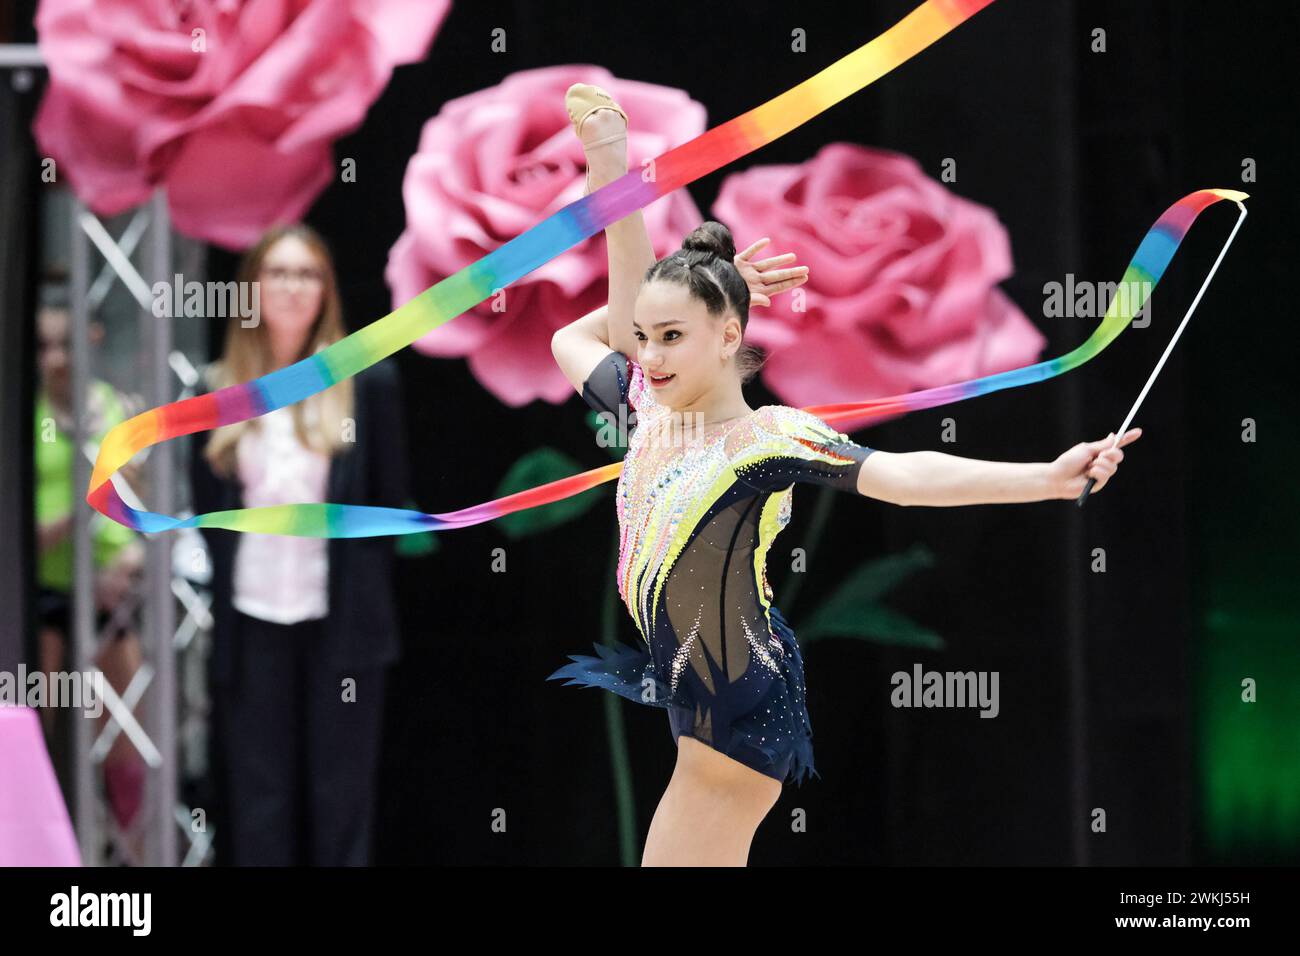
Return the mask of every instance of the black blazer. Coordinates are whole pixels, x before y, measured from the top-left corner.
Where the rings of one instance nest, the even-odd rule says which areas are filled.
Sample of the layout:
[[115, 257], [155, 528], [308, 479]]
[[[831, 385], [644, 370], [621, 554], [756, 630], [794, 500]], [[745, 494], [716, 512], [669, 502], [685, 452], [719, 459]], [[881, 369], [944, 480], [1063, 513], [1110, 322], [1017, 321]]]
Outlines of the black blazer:
[[[389, 664], [398, 659], [400, 647], [394, 584], [395, 540], [389, 536], [328, 540], [328, 615], [324, 622], [323, 652], [328, 662], [345, 671]], [[327, 502], [400, 508], [409, 507], [409, 477], [404, 417], [396, 362], [387, 358], [354, 376], [355, 443], [331, 459], [326, 498]], [[211, 557], [214, 627], [212, 678], [228, 683], [235, 673], [233, 578], [236, 549], [243, 534], [227, 530], [201, 528]], [[226, 479], [214, 473], [202, 454], [208, 436], [201, 434], [191, 438], [190, 469], [195, 513], [243, 508], [243, 488], [237, 477]]]

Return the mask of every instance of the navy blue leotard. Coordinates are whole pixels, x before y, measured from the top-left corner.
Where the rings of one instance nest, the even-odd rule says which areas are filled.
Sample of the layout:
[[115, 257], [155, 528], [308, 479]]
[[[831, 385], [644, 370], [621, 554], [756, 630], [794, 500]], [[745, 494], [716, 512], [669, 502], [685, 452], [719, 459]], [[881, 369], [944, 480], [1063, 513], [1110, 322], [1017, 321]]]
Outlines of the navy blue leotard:
[[551, 677], [611, 691], [634, 701], [667, 709], [674, 740], [685, 734], [773, 779], [802, 781], [814, 769], [802, 660], [793, 632], [772, 601], [765, 560], [775, 537], [789, 523], [793, 483], [810, 482], [857, 494], [857, 473], [873, 449], [855, 443], [806, 411], [785, 406], [764, 406], [739, 419], [688, 430], [682, 416], [659, 404], [639, 365], [613, 350], [590, 372], [582, 393], [590, 406], [632, 426], [616, 497], [621, 544], [616, 585], [646, 646], [640, 648], [597, 646], [597, 656], [578, 655]]

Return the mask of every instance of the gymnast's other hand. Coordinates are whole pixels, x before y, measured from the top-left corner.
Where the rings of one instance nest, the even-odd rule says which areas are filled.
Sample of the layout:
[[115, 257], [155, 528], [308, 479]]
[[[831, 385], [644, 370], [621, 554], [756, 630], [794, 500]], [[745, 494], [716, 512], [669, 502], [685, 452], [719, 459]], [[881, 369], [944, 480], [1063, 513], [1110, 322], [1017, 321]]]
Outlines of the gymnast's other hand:
[[770, 306], [772, 296], [804, 284], [808, 278], [808, 266], [782, 268], [797, 259], [795, 253], [788, 253], [754, 262], [750, 259], [757, 251], [770, 242], [770, 238], [763, 237], [734, 257], [734, 264], [750, 290], [750, 306]]
[[1103, 440], [1079, 443], [1062, 454], [1048, 466], [1054, 498], [1075, 499], [1081, 495], [1089, 478], [1096, 478], [1096, 483], [1089, 494], [1096, 494], [1103, 489], [1111, 477], [1115, 475], [1124, 455], [1121, 449], [1139, 438], [1142, 433], [1142, 428], [1134, 428], [1127, 432], [1118, 443], [1114, 446], [1114, 433], [1109, 433]]

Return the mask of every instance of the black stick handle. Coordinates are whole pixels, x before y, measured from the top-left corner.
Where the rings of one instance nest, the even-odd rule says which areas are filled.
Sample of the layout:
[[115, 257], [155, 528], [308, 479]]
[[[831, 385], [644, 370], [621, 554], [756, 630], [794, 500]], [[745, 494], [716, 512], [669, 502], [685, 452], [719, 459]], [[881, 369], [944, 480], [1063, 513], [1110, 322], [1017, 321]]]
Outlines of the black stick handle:
[[1091, 490], [1096, 483], [1096, 479], [1090, 477], [1087, 482], [1083, 491], [1077, 501], [1077, 505], [1082, 508]]

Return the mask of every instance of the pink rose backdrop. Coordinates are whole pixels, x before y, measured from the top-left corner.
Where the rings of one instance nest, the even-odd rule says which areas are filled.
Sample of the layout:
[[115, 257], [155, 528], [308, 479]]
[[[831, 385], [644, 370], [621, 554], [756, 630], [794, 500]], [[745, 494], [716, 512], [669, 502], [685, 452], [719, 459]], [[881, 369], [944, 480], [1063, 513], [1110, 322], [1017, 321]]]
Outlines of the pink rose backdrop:
[[[165, 187], [174, 224], [181, 232], [234, 249], [247, 248], [268, 225], [300, 218], [338, 170], [332, 158], [331, 142], [358, 127], [397, 65], [422, 59], [450, 7], [449, 0], [199, 0], [185, 5], [145, 0], [42, 0], [36, 20], [40, 46], [50, 70], [50, 81], [33, 131], [43, 153], [54, 158], [80, 198], [99, 215], [117, 214], [145, 201], [156, 187]], [[195, 29], [201, 29], [202, 52], [196, 52]]]
[[914, 160], [902, 154], [833, 142], [803, 164], [756, 166], [726, 177], [712, 212], [732, 229], [740, 247], [760, 236], [771, 236], [773, 252], [794, 251], [811, 272], [802, 297], [804, 312], [794, 310], [801, 297], [784, 293], [769, 308], [752, 309], [746, 336], [769, 352], [761, 380], [785, 403], [797, 406], [861, 400], [966, 380], [1029, 364], [1038, 357], [1047, 340], [996, 286], [1014, 271], [1007, 233], [992, 210], [960, 197], [924, 173]]
[[[424, 57], [450, 6], [446, 1], [410, 4], [395, 0], [201, 0], [183, 8], [140, 0], [43, 0], [36, 22], [52, 78], [35, 123], [37, 142], [92, 210], [105, 215], [123, 212], [163, 187], [178, 230], [233, 249], [248, 247], [269, 224], [301, 218], [337, 171], [331, 143], [360, 124], [397, 65]], [[759, 165], [727, 175], [712, 212], [731, 227], [740, 248], [767, 234], [771, 253], [793, 251], [811, 270], [807, 286], [751, 313], [749, 339], [769, 352], [762, 380], [785, 404], [804, 405], [856, 400], [969, 379], [1025, 364], [1038, 356], [1046, 340], [996, 286], [1013, 272], [1008, 236], [991, 210], [957, 196], [902, 154], [833, 142], [801, 165]], [[402, 182], [407, 225], [390, 250], [386, 274], [395, 307], [503, 244], [581, 196], [585, 158], [563, 108], [564, 91], [576, 80], [604, 85], [630, 112], [630, 168], [704, 132], [706, 109], [680, 89], [618, 78], [596, 65], [565, 65], [515, 72], [497, 85], [448, 101], [425, 125]], [[507, 406], [568, 400], [572, 390], [550, 357], [551, 332], [606, 302], [605, 238], [598, 235], [545, 264], [524, 279], [414, 343], [427, 356], [466, 358], [479, 383]], [[685, 189], [643, 211], [656, 255], [666, 255], [704, 218]]]
[[[569, 65], [517, 72], [495, 86], [450, 101], [425, 124], [417, 153], [410, 160], [402, 186], [408, 224], [391, 251], [386, 274], [395, 307], [495, 249], [582, 195], [586, 159], [564, 109], [564, 93], [573, 82], [595, 83], [607, 89], [627, 111], [631, 121], [628, 144], [630, 169], [700, 134], [706, 127], [706, 110], [683, 91], [653, 84], [619, 79], [597, 66]], [[493, 311], [493, 298], [415, 342], [415, 349], [437, 357], [465, 357], [478, 381], [507, 406], [520, 406], [539, 398], [556, 404], [572, 396], [572, 388], [554, 363], [549, 346], [552, 332], [607, 302], [607, 262], [603, 235], [579, 244], [504, 290], [505, 311]], [[702, 218], [687, 191], [680, 190], [643, 211], [656, 255], [672, 252]]]

